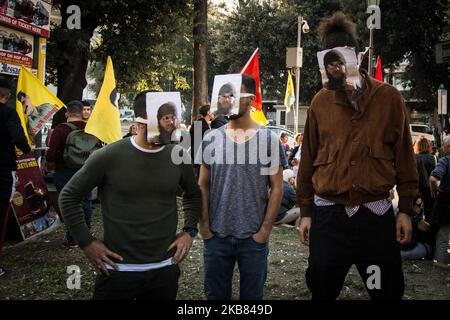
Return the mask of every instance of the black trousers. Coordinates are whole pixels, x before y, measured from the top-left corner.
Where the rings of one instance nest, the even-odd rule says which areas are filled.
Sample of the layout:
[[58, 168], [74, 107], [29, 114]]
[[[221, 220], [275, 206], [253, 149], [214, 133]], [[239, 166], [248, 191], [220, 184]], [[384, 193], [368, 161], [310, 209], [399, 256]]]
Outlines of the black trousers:
[[98, 275], [96, 280], [93, 300], [175, 300], [177, 295], [178, 287], [178, 281], [180, 274], [180, 270], [178, 265], [172, 265], [163, 268], [142, 272], [127, 272], [109, 271], [110, 275], [106, 276], [102, 274]]
[[12, 171], [5, 169], [0, 169], [0, 253], [2, 249], [4, 237], [5, 235], [8, 211], [9, 208], [11, 192], [12, 192], [13, 182]]
[[351, 266], [355, 264], [371, 299], [377, 300], [381, 299], [398, 300], [404, 295], [404, 280], [399, 245], [396, 239], [396, 226], [394, 213], [392, 207], [383, 216], [378, 216], [363, 206], [352, 217], [348, 217], [344, 205], [335, 205], [333, 206], [313, 207], [310, 235], [310, 250], [309, 263], [306, 275], [307, 285], [312, 294], [312, 300], [334, 300], [339, 296], [346, 276]]

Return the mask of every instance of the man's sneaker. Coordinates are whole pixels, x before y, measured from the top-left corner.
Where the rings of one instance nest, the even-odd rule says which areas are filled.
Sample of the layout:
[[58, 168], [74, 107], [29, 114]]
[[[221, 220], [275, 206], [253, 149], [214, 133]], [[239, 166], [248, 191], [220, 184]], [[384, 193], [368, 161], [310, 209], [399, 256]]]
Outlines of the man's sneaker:
[[64, 246], [67, 247], [73, 247], [77, 246], [77, 243], [73, 240], [65, 240], [63, 243]]
[[4, 276], [6, 274], [6, 270], [2, 267], [0, 265], [0, 277]]

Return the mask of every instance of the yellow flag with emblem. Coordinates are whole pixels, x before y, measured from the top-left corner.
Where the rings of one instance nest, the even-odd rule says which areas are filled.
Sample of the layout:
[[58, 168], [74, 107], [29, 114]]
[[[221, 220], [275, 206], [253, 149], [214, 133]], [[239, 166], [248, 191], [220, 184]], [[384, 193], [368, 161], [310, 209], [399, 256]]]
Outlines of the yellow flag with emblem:
[[290, 71], [288, 71], [288, 75], [286, 91], [285, 95], [284, 104], [286, 107], [286, 111], [289, 112], [295, 101], [294, 88], [292, 78]]
[[34, 136], [44, 128], [45, 123], [50, 121], [57, 110], [64, 106], [64, 105], [49, 89], [42, 84], [42, 82], [23, 66], [21, 68], [17, 84], [16, 105], [16, 109], [29, 144], [34, 144]]
[[84, 131], [95, 136], [103, 142], [110, 144], [119, 140], [122, 138], [120, 118], [120, 114], [117, 101], [118, 100], [118, 96], [112, 61], [108, 55], [103, 83], [93, 110]]

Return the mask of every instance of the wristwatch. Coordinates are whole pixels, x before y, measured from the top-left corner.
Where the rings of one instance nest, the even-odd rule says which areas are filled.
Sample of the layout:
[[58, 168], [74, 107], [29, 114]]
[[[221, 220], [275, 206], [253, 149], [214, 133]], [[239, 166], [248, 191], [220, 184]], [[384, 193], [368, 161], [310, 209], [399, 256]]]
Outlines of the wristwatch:
[[195, 238], [196, 237], [198, 233], [198, 229], [194, 227], [184, 227], [182, 230], [187, 233], [193, 238]]

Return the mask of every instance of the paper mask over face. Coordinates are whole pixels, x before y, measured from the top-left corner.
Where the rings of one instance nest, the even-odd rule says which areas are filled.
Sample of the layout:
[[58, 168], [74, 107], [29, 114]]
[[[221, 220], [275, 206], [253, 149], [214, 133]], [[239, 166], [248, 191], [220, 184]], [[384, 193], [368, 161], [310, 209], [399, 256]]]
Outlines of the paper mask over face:
[[147, 118], [146, 122], [147, 126], [147, 140], [151, 143], [162, 145], [180, 141], [181, 134], [179, 128], [182, 113], [181, 108], [181, 100], [179, 92], [148, 92], [146, 95], [146, 106]]
[[355, 89], [360, 86], [360, 81], [356, 54], [354, 48], [344, 47], [336, 47], [336, 48], [324, 50], [317, 53], [318, 60], [323, 84], [327, 86], [328, 89], [333, 90], [338, 90], [344, 88], [346, 83], [352, 85]]
[[231, 74], [227, 75], [216, 75], [214, 81], [211, 103], [211, 112], [218, 116], [220, 115], [228, 117], [228, 116], [239, 113], [240, 88], [241, 86], [242, 78], [241, 74]]

